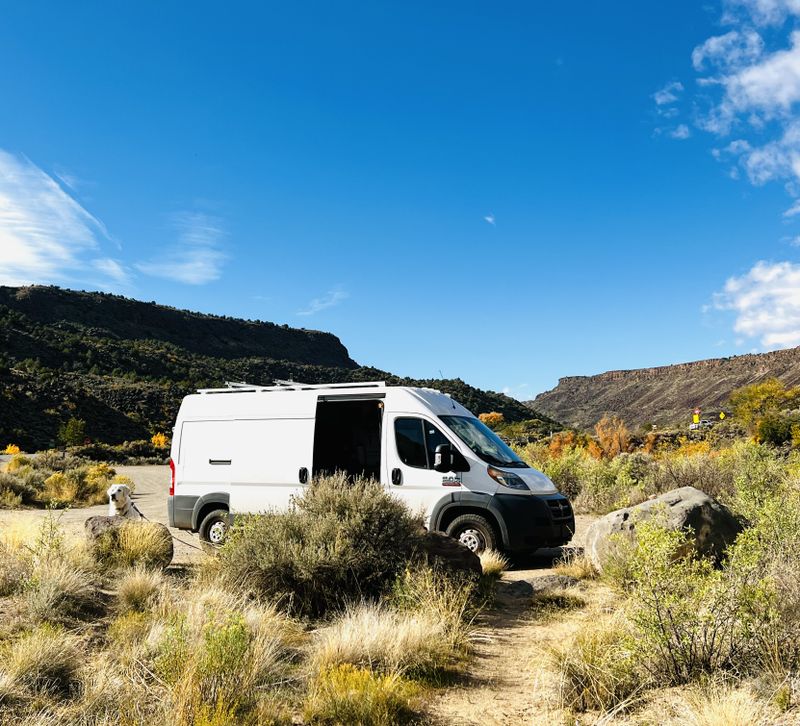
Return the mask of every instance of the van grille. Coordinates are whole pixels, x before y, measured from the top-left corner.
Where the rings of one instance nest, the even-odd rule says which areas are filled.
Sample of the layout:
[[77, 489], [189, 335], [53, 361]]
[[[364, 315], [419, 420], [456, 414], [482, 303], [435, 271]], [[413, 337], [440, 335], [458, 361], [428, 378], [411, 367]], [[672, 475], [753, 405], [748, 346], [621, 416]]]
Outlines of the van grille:
[[565, 498], [559, 498], [557, 499], [548, 499], [547, 501], [554, 521], [561, 521], [571, 519], [573, 515], [569, 500]]

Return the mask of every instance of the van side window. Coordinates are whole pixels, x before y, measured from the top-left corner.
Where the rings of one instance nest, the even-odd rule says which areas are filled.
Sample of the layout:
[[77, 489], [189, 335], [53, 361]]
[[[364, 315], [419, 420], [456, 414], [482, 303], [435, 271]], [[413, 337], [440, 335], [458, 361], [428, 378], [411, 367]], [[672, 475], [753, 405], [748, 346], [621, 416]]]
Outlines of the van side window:
[[422, 425], [423, 421], [418, 418], [396, 418], [395, 423], [395, 430], [397, 451], [402, 462], [408, 466], [419, 468], [428, 468], [424, 436]]
[[402, 462], [408, 466], [427, 469], [433, 468], [435, 450], [438, 445], [450, 443], [448, 439], [432, 424], [421, 418], [395, 418], [395, 428], [397, 451]]

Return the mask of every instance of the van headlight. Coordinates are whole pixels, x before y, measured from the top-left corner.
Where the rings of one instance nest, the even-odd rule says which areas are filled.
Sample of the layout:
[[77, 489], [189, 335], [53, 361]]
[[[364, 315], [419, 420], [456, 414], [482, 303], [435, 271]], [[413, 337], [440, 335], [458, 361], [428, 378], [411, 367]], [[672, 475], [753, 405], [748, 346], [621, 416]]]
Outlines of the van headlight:
[[519, 490], [528, 490], [529, 488], [522, 478], [513, 473], [506, 472], [489, 466], [487, 472], [491, 478], [498, 482], [499, 484], [508, 488]]

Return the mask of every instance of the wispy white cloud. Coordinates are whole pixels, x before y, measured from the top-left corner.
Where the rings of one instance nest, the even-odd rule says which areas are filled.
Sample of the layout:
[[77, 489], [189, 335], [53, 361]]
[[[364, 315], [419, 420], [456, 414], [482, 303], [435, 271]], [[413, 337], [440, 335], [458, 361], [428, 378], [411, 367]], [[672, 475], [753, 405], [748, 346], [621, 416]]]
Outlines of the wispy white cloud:
[[764, 42], [760, 35], [754, 30], [749, 28], [742, 31], [733, 30], [723, 35], [710, 37], [692, 51], [692, 61], [694, 68], [698, 71], [703, 71], [710, 67], [715, 69], [734, 70], [757, 60], [763, 52]]
[[349, 293], [340, 287], [331, 290], [324, 296], [311, 300], [304, 309], [297, 311], [296, 315], [303, 316], [311, 316], [323, 310], [331, 308], [339, 304], [349, 297]]
[[671, 138], [683, 140], [689, 138], [690, 134], [689, 127], [685, 124], [680, 124], [673, 130], [669, 134]]
[[40, 283], [51, 284], [73, 284], [95, 280], [99, 287], [125, 282], [121, 268], [109, 275], [110, 266], [102, 264], [101, 244], [109, 241], [109, 235], [103, 223], [88, 211], [53, 178], [28, 159], [0, 150], [0, 248], [3, 252], [0, 267], [0, 284], [15, 285]]
[[200, 285], [214, 281], [221, 276], [223, 266], [227, 259], [227, 255], [221, 247], [226, 234], [222, 221], [218, 218], [197, 212], [183, 212], [173, 216], [172, 225], [177, 234], [177, 242], [166, 248], [163, 256], [146, 261], [136, 263], [136, 269], [148, 275], [174, 280], [185, 284]]
[[751, 270], [744, 275], [727, 279], [723, 290], [714, 296], [715, 307], [720, 310], [726, 310], [735, 312], [734, 330], [743, 340], [757, 338], [764, 348], [779, 348], [800, 345], [800, 264], [785, 262], [770, 263], [761, 261], [755, 264]]
[[661, 106], [673, 103], [677, 101], [684, 88], [683, 84], [678, 81], [672, 81], [657, 91], [652, 96], [657, 106]]
[[523, 383], [502, 387], [501, 393], [521, 401], [525, 401], [530, 400], [534, 397], [531, 391], [528, 383]]
[[489, 224], [493, 226], [496, 226], [496, 219], [494, 214], [493, 213], [489, 213], [489, 214], [483, 217], [483, 220], [487, 222]]

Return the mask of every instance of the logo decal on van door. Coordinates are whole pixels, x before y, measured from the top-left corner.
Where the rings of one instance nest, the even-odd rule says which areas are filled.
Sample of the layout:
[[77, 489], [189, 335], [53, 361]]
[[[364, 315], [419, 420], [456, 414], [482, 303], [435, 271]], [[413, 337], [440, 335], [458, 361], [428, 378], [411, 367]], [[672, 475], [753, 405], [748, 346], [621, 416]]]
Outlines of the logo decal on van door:
[[446, 475], [442, 477], [442, 486], [461, 486], [462, 482], [461, 473], [452, 474]]

